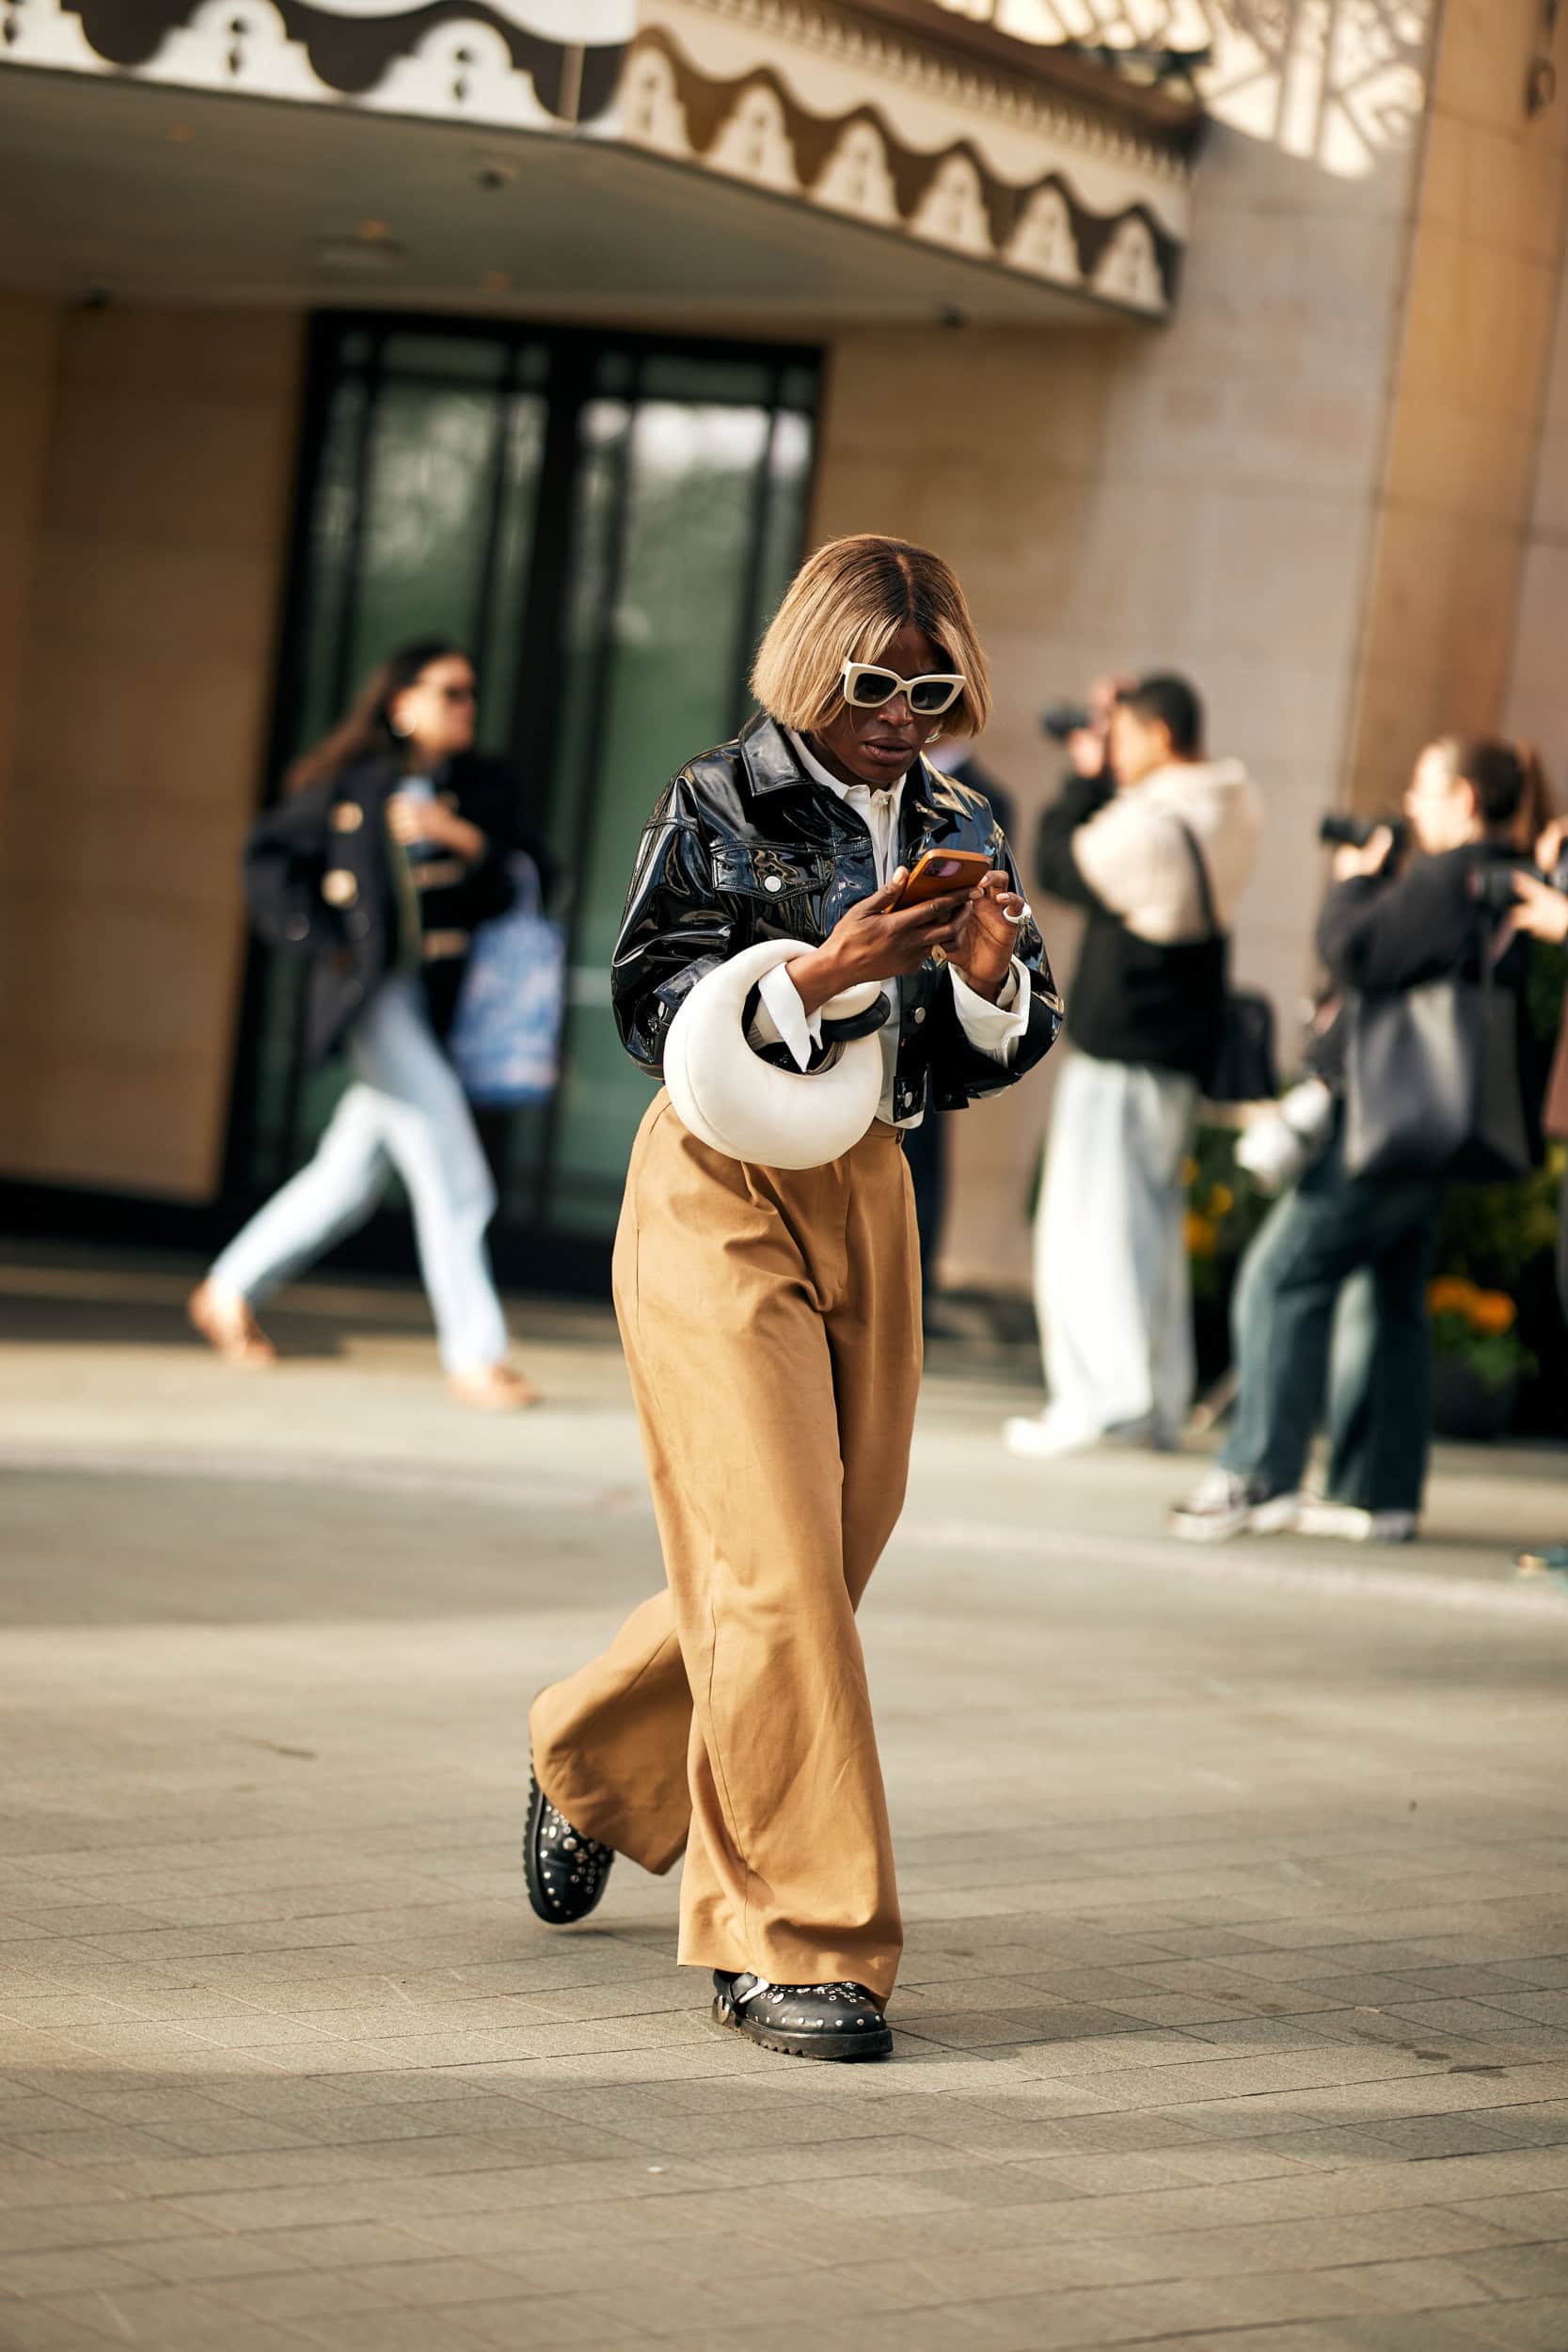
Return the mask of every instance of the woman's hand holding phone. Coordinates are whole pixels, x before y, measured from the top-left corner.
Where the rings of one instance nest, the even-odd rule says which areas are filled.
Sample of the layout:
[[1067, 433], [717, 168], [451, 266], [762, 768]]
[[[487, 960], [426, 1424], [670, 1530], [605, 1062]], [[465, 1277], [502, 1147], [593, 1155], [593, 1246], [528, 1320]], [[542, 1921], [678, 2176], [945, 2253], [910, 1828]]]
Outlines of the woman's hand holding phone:
[[[990, 871], [974, 889], [954, 891], [908, 907], [899, 904], [910, 873], [901, 866], [883, 887], [847, 911], [822, 946], [786, 966], [808, 1016], [851, 985], [914, 974], [934, 955], [945, 957], [977, 993], [995, 999], [1010, 967], [1019, 925], [1027, 911], [1005, 871]], [[1006, 911], [1009, 903], [1018, 909], [1016, 917]]]
[[395, 839], [406, 848], [428, 843], [450, 849], [468, 862], [477, 862], [483, 853], [486, 842], [482, 831], [436, 797], [418, 797], [404, 791], [392, 794], [386, 803], [388, 824]]
[[958, 891], [904, 909], [898, 903], [909, 871], [899, 866], [887, 884], [847, 910], [821, 946], [790, 962], [787, 969], [808, 1016], [847, 988], [867, 980], [880, 981], [916, 972], [939, 949], [945, 952], [958, 940], [967, 897]]

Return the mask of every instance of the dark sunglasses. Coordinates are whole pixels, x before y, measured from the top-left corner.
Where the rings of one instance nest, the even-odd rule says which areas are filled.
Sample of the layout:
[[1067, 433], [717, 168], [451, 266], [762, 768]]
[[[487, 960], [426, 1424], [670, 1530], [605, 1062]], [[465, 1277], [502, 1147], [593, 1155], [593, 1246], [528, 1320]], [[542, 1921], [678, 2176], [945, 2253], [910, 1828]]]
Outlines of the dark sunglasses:
[[962, 674], [927, 674], [908, 679], [884, 665], [847, 661], [842, 672], [842, 689], [846, 702], [855, 708], [869, 709], [880, 707], [902, 691], [912, 713], [922, 716], [935, 716], [946, 711], [964, 691], [966, 681]]

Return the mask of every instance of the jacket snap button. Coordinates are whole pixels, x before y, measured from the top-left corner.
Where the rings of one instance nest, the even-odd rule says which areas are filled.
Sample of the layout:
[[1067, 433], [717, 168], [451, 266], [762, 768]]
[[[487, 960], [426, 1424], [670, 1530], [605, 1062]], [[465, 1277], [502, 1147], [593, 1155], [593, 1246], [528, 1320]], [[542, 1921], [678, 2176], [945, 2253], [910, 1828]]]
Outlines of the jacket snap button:
[[289, 920], [285, 927], [285, 936], [292, 941], [302, 941], [309, 935], [309, 919], [302, 915], [295, 915]]
[[329, 904], [341, 908], [353, 904], [358, 896], [358, 885], [355, 874], [344, 868], [335, 868], [325, 874], [321, 884], [322, 896]]
[[923, 1007], [916, 1007], [913, 1017], [916, 1024], [923, 1024], [927, 1016], [927, 1009]]
[[779, 875], [773, 874], [766, 877], [764, 886], [768, 893], [775, 894], [782, 892], [784, 886], [782, 879]]

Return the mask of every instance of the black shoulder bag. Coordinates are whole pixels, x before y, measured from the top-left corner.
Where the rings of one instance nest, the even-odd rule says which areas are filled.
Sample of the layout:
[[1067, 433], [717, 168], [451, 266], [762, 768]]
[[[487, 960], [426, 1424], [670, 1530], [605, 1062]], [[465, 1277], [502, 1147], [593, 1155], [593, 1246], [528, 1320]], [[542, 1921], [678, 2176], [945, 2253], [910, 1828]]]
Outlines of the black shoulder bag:
[[1344, 1166], [1348, 1175], [1390, 1178], [1429, 1176], [1478, 1182], [1518, 1179], [1529, 1171], [1534, 1158], [1525, 1106], [1519, 1052], [1518, 1006], [1513, 991], [1497, 983], [1494, 938], [1478, 921], [1480, 978], [1450, 975], [1405, 991], [1354, 994], [1346, 1007]]
[[[1272, 1004], [1262, 993], [1226, 987], [1222, 994], [1214, 1056], [1204, 1083], [1204, 1098], [1216, 1104], [1274, 1100], [1279, 1092], [1275, 1041], [1275, 1018]], [[1209, 941], [1229, 941], [1218, 923], [1206, 859], [1193, 829], [1178, 818], [1193, 863], [1201, 915]]]

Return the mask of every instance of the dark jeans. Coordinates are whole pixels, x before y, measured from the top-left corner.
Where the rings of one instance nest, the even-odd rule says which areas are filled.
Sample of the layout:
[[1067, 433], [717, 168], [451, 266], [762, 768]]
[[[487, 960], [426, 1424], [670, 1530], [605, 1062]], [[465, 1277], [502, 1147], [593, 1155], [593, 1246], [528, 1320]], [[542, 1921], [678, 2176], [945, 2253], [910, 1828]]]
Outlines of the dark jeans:
[[935, 1273], [946, 1202], [946, 1155], [948, 1114], [928, 1104], [921, 1125], [906, 1132], [904, 1150], [911, 1179], [917, 1225], [922, 1279], [923, 1319], [928, 1326], [930, 1306], [936, 1294]]
[[1259, 1479], [1270, 1494], [1300, 1488], [1315, 1430], [1326, 1412], [1330, 1439], [1329, 1499], [1375, 1512], [1419, 1511], [1429, 1444], [1430, 1340], [1426, 1294], [1443, 1186], [1431, 1179], [1369, 1182], [1344, 1176], [1338, 1128], [1321, 1159], [1275, 1206], [1253, 1241], [1241, 1268], [1231, 1316], [1239, 1386], [1233, 1425], [1222, 1458], [1229, 1469]]

